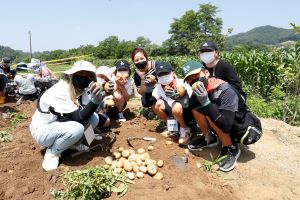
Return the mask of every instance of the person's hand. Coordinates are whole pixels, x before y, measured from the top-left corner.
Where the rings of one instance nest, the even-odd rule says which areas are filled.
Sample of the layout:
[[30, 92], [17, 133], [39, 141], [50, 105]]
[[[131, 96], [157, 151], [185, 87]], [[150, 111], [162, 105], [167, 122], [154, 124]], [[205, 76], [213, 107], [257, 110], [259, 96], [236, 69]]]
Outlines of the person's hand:
[[177, 90], [170, 87], [169, 87], [165, 89], [165, 92], [166, 96], [174, 100], [177, 100], [179, 98], [179, 94], [178, 94]]
[[156, 80], [155, 76], [151, 75], [147, 75], [145, 79], [145, 83], [144, 81], [146, 90], [147, 93], [152, 93], [152, 92], [154, 89], [156, 84]]
[[7, 73], [6, 76], [8, 79], [13, 79], [13, 75], [11, 73]]
[[113, 93], [115, 89], [115, 82], [110, 80], [109, 81], [104, 83], [104, 91], [108, 94], [113, 94]]
[[203, 83], [200, 81], [199, 81], [194, 84], [196, 85], [193, 85], [193, 89], [195, 94], [198, 101], [202, 106], [202, 107], [207, 106], [210, 102], [209, 97], [208, 99], [208, 95]]
[[116, 78], [116, 81], [117, 87], [124, 86], [128, 81], [128, 79], [123, 77], [120, 77]]
[[89, 84], [88, 88], [90, 92], [91, 96], [91, 101], [95, 104], [100, 104], [103, 98], [102, 89], [102, 88], [99, 83], [93, 81]]

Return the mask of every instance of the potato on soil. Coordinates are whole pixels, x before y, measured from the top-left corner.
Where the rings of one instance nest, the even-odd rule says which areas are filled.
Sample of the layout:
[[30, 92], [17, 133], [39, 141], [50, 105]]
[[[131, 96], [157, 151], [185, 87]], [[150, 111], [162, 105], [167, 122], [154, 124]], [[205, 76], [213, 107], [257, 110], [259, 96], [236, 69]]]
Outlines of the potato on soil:
[[115, 158], [118, 159], [121, 157], [121, 153], [119, 152], [115, 152], [114, 155]]
[[133, 168], [131, 163], [129, 161], [125, 161], [123, 165], [124, 166], [124, 170], [128, 172], [132, 171], [132, 167]]
[[154, 179], [161, 180], [163, 179], [163, 174], [161, 172], [157, 172], [153, 177]]
[[125, 150], [123, 151], [122, 152], [122, 157], [127, 158], [128, 158], [130, 154], [129, 150]]
[[137, 151], [137, 153], [142, 154], [146, 152], [145, 149], [141, 148], [140, 147]]
[[147, 172], [151, 175], [155, 175], [157, 173], [157, 169], [156, 165], [152, 164], [151, 164], [147, 166]]
[[147, 151], [150, 151], [154, 150], [154, 146], [150, 145], [149, 145], [147, 149], [149, 150]]
[[104, 160], [106, 164], [111, 165], [112, 164], [113, 158], [111, 156], [107, 156]]
[[142, 172], [137, 172], [136, 175], [138, 178], [143, 178], [144, 177], [144, 173]]
[[135, 174], [132, 172], [127, 172], [127, 178], [131, 180], [135, 179]]
[[157, 162], [157, 166], [160, 167], [162, 167], [164, 164], [163, 160], [158, 160]]

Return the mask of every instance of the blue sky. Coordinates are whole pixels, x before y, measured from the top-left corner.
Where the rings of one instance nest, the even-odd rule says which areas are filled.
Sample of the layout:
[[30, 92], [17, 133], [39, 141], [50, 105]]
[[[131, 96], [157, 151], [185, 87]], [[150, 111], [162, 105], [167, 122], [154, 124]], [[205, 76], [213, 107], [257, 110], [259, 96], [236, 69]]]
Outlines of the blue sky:
[[300, 25], [300, 0], [251, 0], [246, 1], [236, 0], [213, 0], [209, 1], [183, 0], [79, 0], [53, 0], [49, 1], [37, 0], [28, 0], [24, 1], [18, 0], [1, 0], [1, 22], [0, 45], [8, 46], [14, 49], [29, 51], [29, 41], [28, 31], [30, 30], [32, 34], [32, 43], [33, 51], [43, 51], [47, 50], [76, 48], [82, 45], [91, 44], [95, 45], [109, 36], [113, 35], [118, 36], [119, 39], [134, 40], [139, 36], [144, 36], [150, 39], [153, 43], [160, 44], [165, 40], [169, 38], [168, 31], [174, 18], [179, 18], [188, 10], [198, 10], [199, 4], [204, 3], [211, 3], [219, 8], [220, 12], [216, 15], [223, 19], [223, 29], [224, 33], [230, 26], [234, 29], [233, 34], [247, 31], [257, 26], [270, 25], [285, 28], [290, 28], [289, 22], [293, 22]]

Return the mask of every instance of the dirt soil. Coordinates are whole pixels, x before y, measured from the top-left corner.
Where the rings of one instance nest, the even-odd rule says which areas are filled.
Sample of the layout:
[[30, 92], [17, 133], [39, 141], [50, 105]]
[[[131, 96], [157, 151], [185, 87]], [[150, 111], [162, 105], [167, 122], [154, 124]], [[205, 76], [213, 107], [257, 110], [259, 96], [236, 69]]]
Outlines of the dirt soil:
[[[164, 143], [169, 139], [160, 135], [156, 130], [157, 122], [136, 116], [136, 109], [140, 106], [137, 98], [130, 101], [125, 114], [128, 120], [121, 124], [113, 123], [111, 131], [116, 134], [116, 140], [112, 147], [113, 152], [119, 147], [129, 148], [126, 141], [127, 136], [141, 136], [154, 137], [158, 140], [152, 144], [156, 148], [150, 152], [151, 158], [164, 160], [165, 164], [161, 171], [164, 175], [164, 180], [156, 180], [149, 176], [135, 181], [135, 185], [130, 185], [128, 193], [121, 199], [133, 199], [137, 200], [156, 199], [162, 200], [167, 199], [223, 199], [278, 199], [293, 200], [300, 199], [300, 128], [287, 125], [283, 122], [271, 119], [262, 119], [263, 129], [263, 137], [257, 144], [246, 146], [241, 146], [242, 153], [234, 170], [228, 173], [224, 173], [215, 169], [211, 172], [206, 171], [203, 166], [204, 160], [210, 160], [210, 151], [215, 158], [221, 147], [204, 150], [189, 155], [187, 164], [181, 165], [175, 162], [176, 156], [185, 156], [185, 149], [174, 143], [170, 146]], [[28, 102], [16, 107], [14, 103], [8, 103], [0, 106], [0, 131], [6, 130], [13, 135], [13, 141], [0, 143], [0, 199], [53, 199], [49, 192], [51, 188], [62, 189], [60, 175], [66, 171], [104, 164], [104, 157], [112, 154], [95, 148], [92, 152], [83, 154], [73, 158], [70, 155], [75, 152], [69, 150], [62, 154], [60, 167], [55, 171], [45, 172], [41, 167], [44, 151], [41, 146], [36, 143], [31, 136], [28, 127], [31, 121], [31, 116], [35, 110], [36, 102]], [[21, 112], [28, 118], [13, 129], [10, 120], [7, 116], [7, 112]], [[147, 148], [148, 142], [135, 141], [135, 146]], [[114, 193], [109, 199], [119, 199]], [[196, 163], [200, 163], [202, 167], [198, 168]], [[97, 144], [93, 141], [92, 145]]]

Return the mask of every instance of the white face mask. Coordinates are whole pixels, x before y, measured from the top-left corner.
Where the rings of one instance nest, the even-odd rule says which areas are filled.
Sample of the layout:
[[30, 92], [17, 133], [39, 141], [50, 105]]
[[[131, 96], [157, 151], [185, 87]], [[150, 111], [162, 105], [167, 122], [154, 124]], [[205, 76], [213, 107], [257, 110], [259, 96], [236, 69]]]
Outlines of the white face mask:
[[103, 85], [106, 81], [102, 78], [97, 77], [97, 82], [101, 85]]
[[215, 55], [214, 57], [215, 52], [213, 50], [212, 52], [208, 52], [200, 53], [200, 59], [206, 64], [212, 63], [215, 59]]
[[169, 74], [162, 76], [158, 77], [158, 83], [162, 85], [169, 85], [173, 80], [173, 76], [171, 72], [170, 74]]

